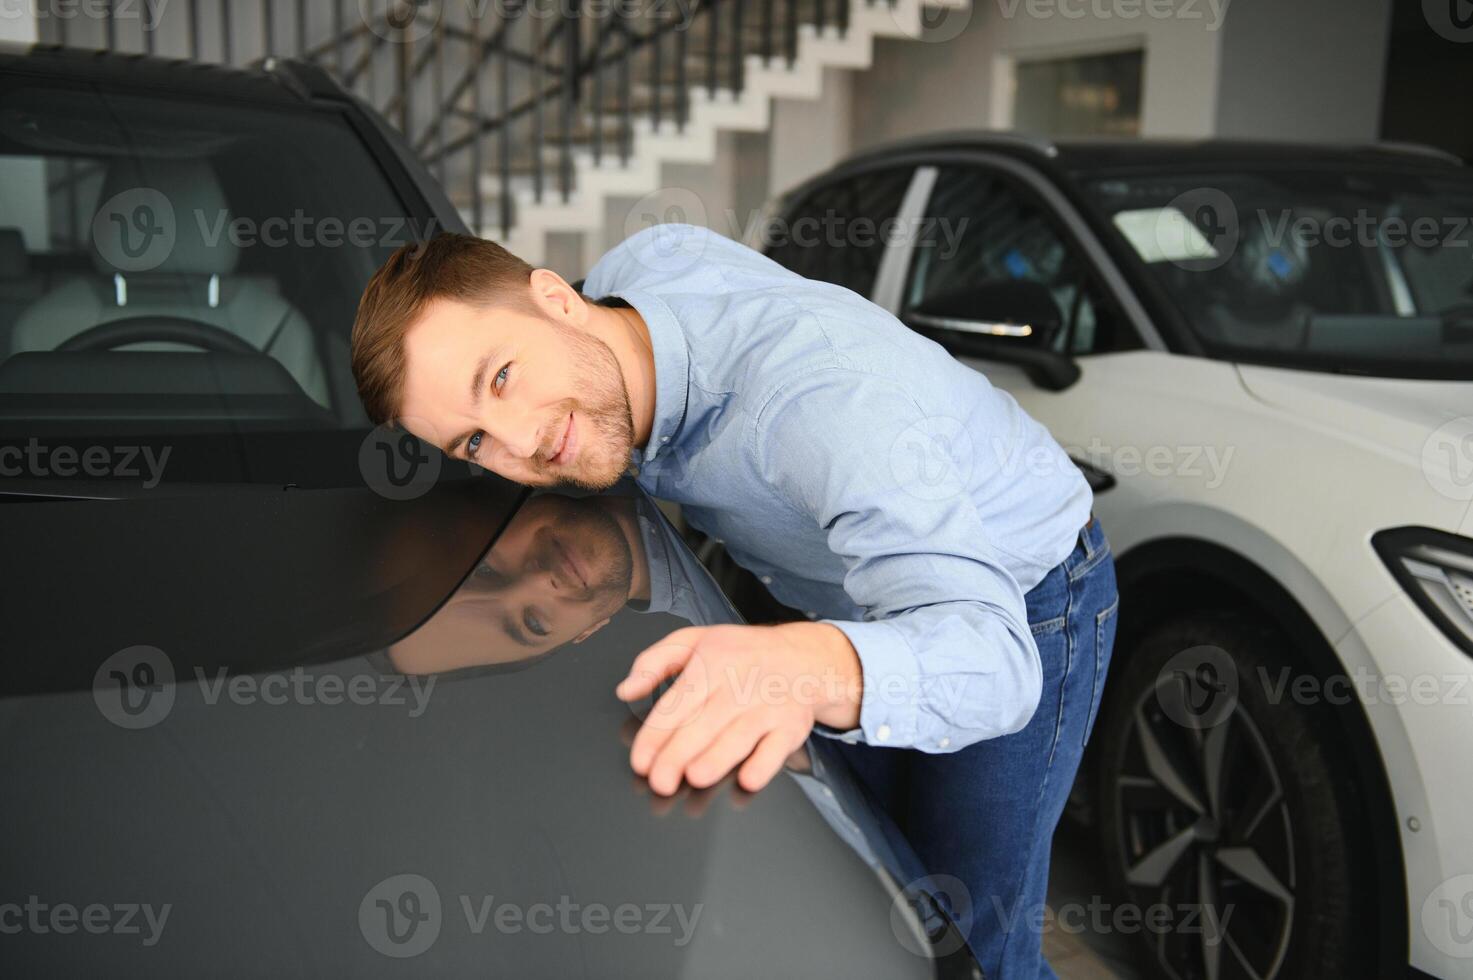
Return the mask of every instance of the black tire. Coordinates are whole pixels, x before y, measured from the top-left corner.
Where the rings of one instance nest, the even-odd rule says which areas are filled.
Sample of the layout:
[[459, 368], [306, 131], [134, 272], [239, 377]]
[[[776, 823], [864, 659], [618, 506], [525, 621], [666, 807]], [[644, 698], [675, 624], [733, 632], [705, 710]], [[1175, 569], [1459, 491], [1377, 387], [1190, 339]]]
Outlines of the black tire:
[[1187, 980], [1215, 975], [1223, 980], [1257, 975], [1267, 980], [1316, 976], [1374, 977], [1376, 921], [1374, 863], [1362, 801], [1329, 704], [1297, 702], [1283, 681], [1305, 672], [1280, 633], [1233, 613], [1200, 613], [1157, 626], [1129, 651], [1120, 677], [1112, 677], [1095, 742], [1099, 752], [1095, 790], [1101, 851], [1115, 899], [1136, 911], [1137, 948], [1148, 975]]

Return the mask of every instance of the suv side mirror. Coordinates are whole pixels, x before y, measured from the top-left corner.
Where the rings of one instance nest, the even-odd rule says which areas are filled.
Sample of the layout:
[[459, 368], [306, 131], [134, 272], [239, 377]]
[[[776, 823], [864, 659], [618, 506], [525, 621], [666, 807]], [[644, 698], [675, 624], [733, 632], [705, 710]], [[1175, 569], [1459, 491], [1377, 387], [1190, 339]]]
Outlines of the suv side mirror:
[[997, 280], [928, 298], [923, 303], [906, 311], [900, 319], [913, 329], [941, 343], [951, 352], [1020, 365], [1036, 384], [1049, 390], [1064, 390], [1074, 383], [1082, 373], [1071, 357], [1051, 349], [1064, 324], [1048, 288], [1036, 282], [1017, 280]]

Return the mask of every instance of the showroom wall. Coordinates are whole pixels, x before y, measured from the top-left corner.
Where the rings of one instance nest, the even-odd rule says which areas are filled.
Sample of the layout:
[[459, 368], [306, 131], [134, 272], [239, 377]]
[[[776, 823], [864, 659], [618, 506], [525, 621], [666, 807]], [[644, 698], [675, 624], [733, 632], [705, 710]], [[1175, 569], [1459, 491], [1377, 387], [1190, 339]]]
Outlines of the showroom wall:
[[1269, 3], [1264, 0], [1234, 0], [1222, 41], [1216, 135], [1231, 137], [1260, 137], [1334, 141], [1369, 141], [1379, 138], [1391, 12], [1391, 0], [1297, 0], [1293, 3]]
[[[926, 44], [881, 43], [873, 70], [854, 77], [852, 140], [856, 148], [919, 132], [962, 127], [1007, 128], [1012, 124], [1010, 76], [1016, 60], [1084, 56], [1134, 48], [1145, 50], [1140, 133], [1150, 136], [1202, 136], [1211, 135], [1216, 115], [1220, 55], [1227, 2], [1215, 7], [1204, 0], [1169, 5], [1180, 16], [1131, 16], [1124, 12], [1139, 7], [1122, 0], [984, 0], [973, 4], [971, 19], [956, 38], [934, 42], [949, 46], [944, 60]], [[1236, 0], [1265, 4], [1269, 0]]]
[[32, 42], [36, 40], [36, 21], [34, 16], [22, 6], [17, 4], [0, 4], [0, 41]]

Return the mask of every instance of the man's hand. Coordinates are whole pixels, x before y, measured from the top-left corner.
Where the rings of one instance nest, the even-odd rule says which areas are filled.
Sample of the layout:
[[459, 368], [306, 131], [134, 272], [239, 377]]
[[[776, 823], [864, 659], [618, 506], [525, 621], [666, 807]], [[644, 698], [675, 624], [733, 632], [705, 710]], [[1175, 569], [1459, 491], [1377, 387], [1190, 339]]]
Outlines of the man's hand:
[[710, 787], [739, 765], [738, 782], [745, 790], [758, 791], [780, 770], [788, 756], [806, 740], [816, 721], [844, 731], [858, 726], [863, 677], [857, 654], [844, 633], [828, 623], [797, 623], [765, 627], [729, 625], [680, 629], [639, 654], [615, 693], [628, 703], [650, 695], [666, 678], [680, 676], [655, 704], [633, 742], [630, 759], [634, 772], [647, 777], [654, 793], [672, 795], [684, 779], [696, 788]]

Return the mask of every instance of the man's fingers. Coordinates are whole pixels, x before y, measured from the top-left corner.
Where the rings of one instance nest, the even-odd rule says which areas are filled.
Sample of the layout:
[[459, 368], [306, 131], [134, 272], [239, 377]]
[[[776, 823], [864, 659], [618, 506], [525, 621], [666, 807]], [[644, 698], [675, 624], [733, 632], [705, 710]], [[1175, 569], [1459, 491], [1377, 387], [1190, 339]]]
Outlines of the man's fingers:
[[667, 794], [675, 792], [679, 787], [688, 762], [707, 748], [737, 713], [737, 707], [727, 698], [716, 698], [705, 705], [700, 716], [677, 730], [671, 731], [648, 764], [648, 776], [652, 790], [658, 793]]
[[774, 729], [764, 736], [738, 773], [738, 782], [742, 788], [752, 792], [760, 791], [780, 771], [787, 757], [795, 746], [793, 737], [790, 733]]
[[676, 732], [692, 724], [705, 710], [712, 691], [698, 662], [688, 668], [679, 678], [657, 701], [645, 719], [631, 747], [630, 762], [635, 771], [642, 775], [648, 775], [654, 757]]
[[770, 723], [758, 713], [747, 713], [738, 717], [725, 727], [711, 744], [685, 767], [685, 778], [693, 787], [708, 787], [716, 783], [750, 756], [757, 743], [770, 728]]
[[616, 686], [616, 694], [621, 700], [632, 701], [647, 696], [665, 680], [679, 672], [689, 659], [700, 638], [701, 628], [687, 627], [673, 632], [664, 639], [641, 652], [634, 660], [625, 679]]

